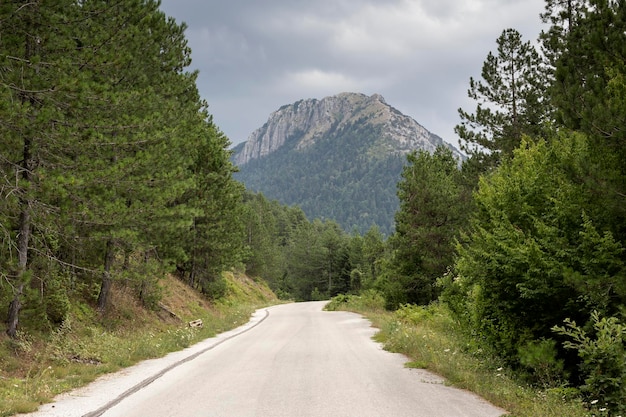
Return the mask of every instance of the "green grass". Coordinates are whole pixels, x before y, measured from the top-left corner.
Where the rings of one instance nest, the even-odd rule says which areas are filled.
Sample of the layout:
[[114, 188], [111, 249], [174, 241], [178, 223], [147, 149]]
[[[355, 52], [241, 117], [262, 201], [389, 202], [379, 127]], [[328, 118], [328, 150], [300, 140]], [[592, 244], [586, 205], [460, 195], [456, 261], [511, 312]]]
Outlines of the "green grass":
[[[100, 318], [90, 309], [77, 304], [64, 323], [56, 330], [48, 334], [36, 333], [21, 333], [15, 341], [2, 334], [0, 338], [0, 417], [35, 411], [39, 405], [49, 402], [58, 394], [86, 385], [100, 376], [132, 365], [144, 359], [161, 357], [171, 352], [180, 350], [195, 343], [246, 323], [256, 309], [277, 302], [269, 289], [244, 277], [227, 274], [228, 290], [225, 298], [210, 304], [172, 277], [162, 284], [167, 286], [165, 300], [169, 307], [179, 315], [180, 319], [164, 319], [155, 313], [147, 312], [128, 299], [122, 292], [117, 294], [119, 301], [117, 309], [108, 317]], [[186, 322], [199, 318], [203, 320], [203, 328], [189, 328]]]
[[448, 384], [474, 392], [493, 404], [506, 410], [513, 417], [583, 417], [592, 415], [584, 407], [575, 390], [564, 388], [541, 389], [529, 386], [521, 381], [516, 374], [501, 363], [497, 356], [468, 336], [452, 317], [444, 306], [436, 304], [426, 307], [408, 306], [392, 313], [384, 310], [382, 298], [373, 291], [360, 296], [340, 296], [332, 300], [327, 309], [338, 309], [352, 311], [365, 315], [380, 331], [374, 336], [375, 340], [381, 342], [386, 350], [404, 354], [409, 358], [408, 367], [427, 369], [444, 377]]

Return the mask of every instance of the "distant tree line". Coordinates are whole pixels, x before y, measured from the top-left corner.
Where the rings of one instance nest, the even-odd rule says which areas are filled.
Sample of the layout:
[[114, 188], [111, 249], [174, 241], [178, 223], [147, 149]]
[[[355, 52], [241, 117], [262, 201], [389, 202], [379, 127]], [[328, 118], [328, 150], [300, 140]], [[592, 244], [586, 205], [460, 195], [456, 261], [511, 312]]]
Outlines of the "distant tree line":
[[304, 301], [327, 299], [338, 294], [357, 293], [362, 289], [373, 287], [380, 270], [379, 260], [384, 247], [384, 237], [377, 227], [372, 227], [363, 237], [357, 232], [348, 235], [335, 221], [317, 219], [309, 221], [302, 210], [296, 206], [292, 207], [284, 206], [274, 200], [268, 200], [261, 194], [247, 194], [246, 199], [246, 212], [244, 217], [246, 226], [246, 242], [250, 251], [246, 261], [246, 271], [253, 276], [263, 277], [274, 291], [282, 298]]

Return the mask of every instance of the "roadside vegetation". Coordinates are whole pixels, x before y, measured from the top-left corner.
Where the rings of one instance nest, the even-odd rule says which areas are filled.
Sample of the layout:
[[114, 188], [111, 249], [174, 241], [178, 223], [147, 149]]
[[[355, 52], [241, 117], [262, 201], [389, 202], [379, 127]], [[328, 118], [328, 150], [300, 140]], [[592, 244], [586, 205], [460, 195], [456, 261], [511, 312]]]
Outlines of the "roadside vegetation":
[[[12, 339], [5, 335], [0, 335], [0, 417], [35, 411], [42, 404], [51, 401], [56, 395], [85, 385], [102, 375], [130, 366], [144, 359], [161, 357], [170, 352], [181, 350], [195, 343], [246, 323], [255, 310], [264, 306], [277, 303], [277, 299], [264, 283], [254, 281], [242, 274], [227, 273], [223, 276], [226, 287], [224, 297], [214, 302], [209, 301], [172, 276], [164, 278], [160, 283], [163, 297], [157, 310], [147, 310], [122, 286], [116, 285], [112, 290], [112, 307], [105, 317], [99, 317], [93, 309], [86, 305], [74, 305], [61, 326], [51, 332], [18, 332], [18, 336]], [[203, 327], [190, 327], [187, 322], [201, 318]]]
[[367, 291], [360, 295], [338, 296], [333, 298], [326, 308], [330, 311], [341, 310], [356, 312], [368, 318], [379, 331], [374, 337], [386, 350], [407, 355], [407, 367], [426, 369], [444, 377], [447, 384], [474, 392], [493, 404], [504, 409], [512, 417], [585, 417], [607, 415], [601, 412], [591, 413], [582, 401], [576, 389], [552, 386], [549, 373], [545, 375], [545, 385], [530, 384], [526, 376], [508, 367], [497, 353], [487, 344], [478, 342], [452, 315], [443, 303], [433, 303], [427, 306], [405, 305], [392, 312], [384, 308], [384, 298], [377, 291]]
[[[460, 123], [455, 129], [468, 159], [460, 164], [447, 149], [409, 154], [397, 187], [399, 202], [393, 233], [386, 237], [375, 224], [364, 234], [345, 231], [330, 219], [309, 221], [299, 207], [286, 207], [245, 190], [232, 176], [237, 170], [230, 160], [229, 141], [218, 128], [198, 92], [182, 25], [166, 17], [154, 0], [0, 2], [0, 251], [0, 322], [7, 324], [0, 341], [0, 416], [30, 410], [60, 392], [147, 357], [158, 356], [243, 322], [254, 308], [279, 298], [302, 301], [335, 298], [333, 303], [367, 313], [381, 330], [379, 338], [390, 350], [406, 352], [413, 366], [425, 367], [446, 376], [450, 382], [476, 392], [517, 416], [625, 416], [626, 408], [626, 2], [598, 0], [548, 1], [542, 18], [549, 28], [539, 35], [540, 48], [513, 29], [504, 29], [485, 61], [479, 79], [470, 78], [468, 96], [477, 103], [474, 111], [459, 109]], [[186, 321], [202, 318], [206, 325], [200, 330], [187, 328]], [[246, 274], [266, 283], [243, 285]]]
[[[461, 121], [455, 130], [468, 157], [460, 168], [446, 149], [410, 154], [397, 188], [401, 206], [395, 216], [395, 231], [385, 242], [383, 254], [374, 263], [380, 270], [374, 282], [363, 281], [362, 288], [380, 292], [385, 309], [396, 312], [381, 324], [381, 337], [390, 349], [406, 351], [419, 366], [424, 365], [447, 376], [453, 383], [467, 386], [516, 415], [542, 415], [541, 406], [553, 415], [626, 416], [626, 117], [626, 73], [624, 48], [626, 32], [626, 3], [591, 0], [561, 2], [548, 0], [542, 18], [548, 27], [539, 37], [540, 49], [514, 29], [505, 29], [484, 62], [479, 78], [470, 77], [468, 96], [477, 104], [473, 111], [458, 110]], [[454, 361], [462, 354], [469, 369], [484, 361], [486, 367], [476, 367], [477, 380], [443, 363], [449, 353]], [[581, 412], [566, 408], [573, 404], [585, 409]]]

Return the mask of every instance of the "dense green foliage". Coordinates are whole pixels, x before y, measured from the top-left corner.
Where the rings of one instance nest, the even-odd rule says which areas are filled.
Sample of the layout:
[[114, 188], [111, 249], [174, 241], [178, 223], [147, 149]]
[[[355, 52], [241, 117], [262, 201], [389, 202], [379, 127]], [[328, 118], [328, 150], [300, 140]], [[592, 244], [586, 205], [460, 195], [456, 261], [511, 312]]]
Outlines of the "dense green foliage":
[[451, 305], [508, 358], [516, 358], [518, 348], [533, 340], [546, 339], [553, 337], [552, 327], [569, 318], [578, 322], [586, 322], [594, 310], [606, 316], [616, 314], [626, 301], [626, 271], [623, 259], [623, 247], [606, 228], [602, 220], [602, 207], [597, 206], [595, 192], [578, 179], [587, 176], [590, 149], [586, 138], [581, 135], [562, 135], [550, 145], [542, 142], [518, 150], [512, 160], [504, 164], [492, 175], [483, 179], [475, 198], [478, 207], [459, 253], [456, 269], [458, 276], [455, 282], [463, 294], [472, 295]]
[[[511, 127], [515, 132], [513, 108], [505, 113], [501, 130], [488, 132], [484, 143], [469, 139], [482, 146], [478, 151], [487, 155], [511, 154], [480, 179], [474, 198], [476, 207], [457, 246], [458, 254], [453, 275], [443, 279], [444, 298], [456, 313], [457, 318], [482, 340], [499, 351], [503, 359], [534, 383], [553, 386], [570, 385], [579, 388], [590, 409], [603, 415], [619, 415], [626, 411], [626, 370], [623, 353], [626, 347], [623, 326], [626, 308], [626, 166], [624, 112], [626, 107], [625, 24], [626, 3], [599, 0], [577, 1], [550, 1], [542, 18], [552, 27], [541, 35], [549, 84], [542, 94], [538, 109], [550, 109], [544, 114], [554, 116], [540, 131], [521, 129], [522, 136], [506, 133]], [[520, 146], [515, 150], [498, 143], [500, 131]], [[530, 92], [534, 88], [533, 81], [525, 80], [521, 86]], [[489, 58], [484, 67], [491, 67]]]
[[404, 303], [426, 304], [437, 299], [438, 291], [436, 284], [437, 279], [444, 275], [453, 261], [454, 249], [452, 244], [460, 228], [464, 224], [468, 210], [469, 195], [462, 184], [462, 174], [450, 150], [440, 146], [432, 155], [424, 151], [407, 156], [408, 163], [402, 173], [402, 178], [398, 185], [398, 196], [401, 202], [400, 208], [395, 217], [396, 231], [389, 241], [391, 256], [387, 263], [384, 276], [378, 283], [384, 292], [388, 308], [395, 308]]
[[0, 317], [8, 324], [7, 333], [15, 338], [18, 328], [47, 328], [62, 323], [72, 301], [95, 303], [101, 312], [107, 311], [112, 285], [117, 282], [130, 286], [148, 307], [158, 302], [157, 278], [177, 265], [181, 273], [195, 276], [190, 283], [202, 286], [238, 260], [243, 253], [237, 207], [243, 188], [231, 178], [234, 168], [229, 161], [228, 140], [215, 126], [195, 86], [196, 74], [184, 71], [191, 59], [183, 32], [185, 28], [162, 14], [156, 1], [128, 0], [113, 2], [97, 1], [64, 1], [3, 2], [0, 6], [0, 132], [0, 237], [3, 249], [0, 253]]
[[252, 160], [241, 167], [235, 178], [243, 182], [249, 190], [263, 193], [266, 197], [277, 200], [283, 204], [300, 206], [309, 218], [332, 219], [348, 231], [354, 228], [363, 234], [373, 225], [377, 225], [383, 234], [389, 235], [393, 228], [393, 216], [398, 207], [398, 200], [395, 194], [395, 187], [405, 162], [405, 156], [370, 151], [381, 135], [380, 127], [373, 128], [367, 120], [362, 120], [334, 131], [311, 146], [295, 150], [299, 137], [292, 137], [280, 148], [262, 159]]
[[325, 299], [340, 293], [355, 292], [372, 285], [379, 271], [378, 260], [383, 250], [383, 237], [376, 227], [371, 228], [363, 238], [359, 234], [349, 235], [334, 221], [315, 219], [310, 223], [300, 208], [283, 206], [275, 201], [269, 201], [261, 194], [246, 196], [246, 241], [250, 250], [246, 262], [246, 270], [250, 275], [262, 277], [280, 297], [301, 300]]

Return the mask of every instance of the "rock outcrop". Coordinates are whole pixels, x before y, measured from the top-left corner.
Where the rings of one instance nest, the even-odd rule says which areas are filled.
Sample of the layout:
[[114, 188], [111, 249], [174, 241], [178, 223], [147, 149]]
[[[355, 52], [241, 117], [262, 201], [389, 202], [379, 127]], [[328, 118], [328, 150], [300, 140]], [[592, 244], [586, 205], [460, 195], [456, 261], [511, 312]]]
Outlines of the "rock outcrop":
[[419, 149], [423, 149], [432, 152], [440, 145], [449, 146], [460, 160], [462, 156], [456, 149], [446, 143], [438, 136], [433, 134], [410, 117], [405, 115], [386, 103], [382, 96], [375, 94], [371, 96], [357, 93], [341, 93], [321, 100], [313, 99], [301, 100], [292, 104], [283, 106], [271, 114], [267, 122], [260, 128], [253, 132], [243, 146], [238, 148], [233, 160], [236, 165], [241, 166], [252, 160], [264, 157], [276, 151], [290, 141], [297, 141], [296, 148], [300, 149], [310, 146], [333, 130], [338, 130], [356, 122], [365, 120], [374, 127], [382, 126], [382, 134], [378, 142], [377, 151], [386, 152], [391, 154], [404, 153]]

